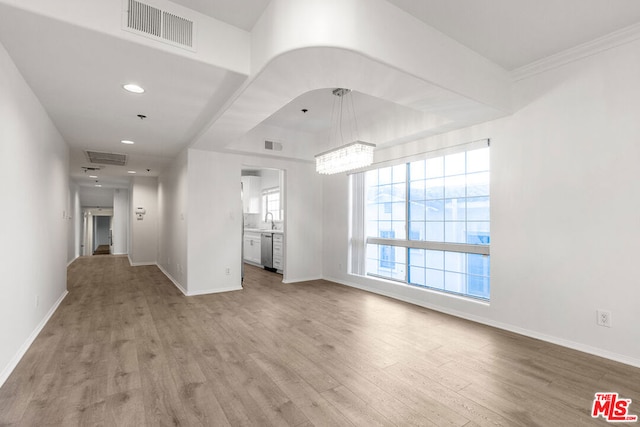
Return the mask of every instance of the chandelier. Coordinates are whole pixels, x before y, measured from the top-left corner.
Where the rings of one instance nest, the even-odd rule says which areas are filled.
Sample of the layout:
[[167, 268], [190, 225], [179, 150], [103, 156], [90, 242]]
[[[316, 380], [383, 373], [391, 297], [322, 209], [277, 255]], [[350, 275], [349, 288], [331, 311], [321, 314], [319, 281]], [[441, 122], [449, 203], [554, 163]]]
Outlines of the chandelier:
[[[348, 171], [368, 166], [372, 164], [375, 144], [359, 141], [356, 136], [354, 141], [322, 153], [315, 156], [316, 164], [316, 171], [321, 174], [329, 175]], [[336, 124], [332, 132], [336, 137], [340, 136], [340, 142], [344, 143], [342, 135], [342, 120], [344, 111], [343, 106], [345, 97], [351, 93], [351, 89], [338, 88], [331, 92], [340, 99], [338, 118], [335, 119]], [[357, 125], [352, 96], [349, 96], [351, 103], [351, 110], [353, 114], [353, 125], [356, 129], [357, 134]]]

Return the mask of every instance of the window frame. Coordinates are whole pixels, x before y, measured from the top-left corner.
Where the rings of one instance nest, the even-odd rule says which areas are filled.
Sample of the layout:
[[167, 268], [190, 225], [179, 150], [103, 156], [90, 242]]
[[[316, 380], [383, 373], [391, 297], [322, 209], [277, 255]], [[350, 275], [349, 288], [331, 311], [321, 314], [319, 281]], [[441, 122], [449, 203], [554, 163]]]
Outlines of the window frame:
[[[409, 165], [413, 162], [473, 151], [482, 148], [490, 148], [490, 140], [486, 139], [444, 149], [436, 150], [411, 156], [391, 162], [379, 163], [375, 166], [351, 175], [351, 198], [350, 211], [351, 215], [350, 244], [350, 268], [349, 273], [361, 276], [368, 276], [402, 283], [407, 285], [483, 301], [490, 301], [490, 230], [491, 216], [485, 221], [489, 223], [489, 243], [456, 243], [443, 241], [417, 240], [410, 238], [411, 216], [409, 210], [412, 199], [410, 194], [412, 179]], [[395, 238], [376, 237], [367, 235], [367, 208], [366, 193], [369, 188], [366, 183], [365, 175], [368, 171], [381, 169], [402, 164], [406, 165], [405, 192], [405, 210], [404, 225], [406, 232], [404, 238], [399, 239]], [[411, 265], [411, 249], [417, 249], [427, 251], [441, 251], [444, 257], [449, 252], [483, 256], [487, 257], [486, 276], [477, 276], [486, 280], [486, 292], [474, 292], [469, 290], [469, 277], [477, 277], [469, 272], [469, 257], [465, 258], [465, 292], [456, 292], [427, 285], [425, 280], [425, 285], [411, 283], [410, 269], [416, 265]], [[377, 251], [384, 247], [405, 249], [404, 262], [404, 279], [399, 278], [393, 273], [383, 275], [368, 271], [367, 263], [371, 260], [367, 255], [369, 245], [377, 245]], [[475, 197], [467, 194], [468, 184], [466, 177], [476, 172], [468, 172], [467, 166], [467, 157], [465, 157], [465, 169], [463, 175], [465, 179], [465, 202], [470, 198]], [[465, 204], [465, 225], [469, 222], [467, 214], [468, 208]], [[489, 189], [487, 197], [490, 206], [491, 193]], [[443, 275], [449, 270], [442, 268]], [[490, 162], [488, 171], [490, 175]]]
[[[281, 192], [279, 187], [264, 188], [261, 193], [261, 200], [265, 218], [268, 212], [272, 213], [274, 221], [282, 221], [282, 203]], [[270, 197], [276, 195], [279, 197], [277, 202], [278, 206], [276, 210], [269, 210]]]

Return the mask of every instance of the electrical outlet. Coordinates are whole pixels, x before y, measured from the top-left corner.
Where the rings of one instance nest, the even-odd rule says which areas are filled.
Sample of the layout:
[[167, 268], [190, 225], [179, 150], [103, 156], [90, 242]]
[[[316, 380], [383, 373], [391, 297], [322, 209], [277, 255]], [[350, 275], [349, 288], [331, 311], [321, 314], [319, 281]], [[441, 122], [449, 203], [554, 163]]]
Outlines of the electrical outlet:
[[611, 313], [610, 311], [598, 309], [597, 312], [597, 323], [599, 326], [608, 327], [610, 328], [612, 325], [611, 326], [612, 321], [611, 317]]
[[228, 266], [225, 270], [225, 274], [228, 275], [230, 275], [230, 269]]

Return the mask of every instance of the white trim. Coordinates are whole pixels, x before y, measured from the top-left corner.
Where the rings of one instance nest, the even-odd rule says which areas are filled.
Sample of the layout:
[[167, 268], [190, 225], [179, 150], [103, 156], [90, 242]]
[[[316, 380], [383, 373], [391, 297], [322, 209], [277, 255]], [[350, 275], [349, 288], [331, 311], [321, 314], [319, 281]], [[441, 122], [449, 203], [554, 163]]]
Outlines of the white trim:
[[[243, 263], [245, 263], [252, 266], [257, 267], [262, 269], [263, 267], [264, 266], [260, 264], [249, 260], [247, 259], [243, 259]], [[255, 233], [259, 235], [261, 233]]]
[[158, 266], [157, 262], [144, 262], [136, 263], [132, 262], [132, 261], [129, 254], [127, 254], [127, 256], [130, 266], [136, 267], [137, 266], [151, 266], [153, 265]]
[[180, 283], [170, 274], [159, 264], [156, 264], [157, 266], [166, 277], [173, 283], [176, 288], [181, 291], [184, 296], [188, 296], [188, 293]]
[[430, 150], [420, 152], [399, 157], [395, 157], [392, 159], [375, 162], [370, 166], [348, 172], [348, 175], [365, 172], [372, 170], [404, 164], [410, 163], [416, 161], [422, 160], [470, 151], [490, 147], [491, 142], [490, 138], [483, 138], [477, 140], [465, 142], [445, 147], [441, 147]]
[[542, 333], [481, 317], [431, 304], [424, 301], [406, 297], [393, 292], [387, 292], [351, 282], [334, 278], [325, 278], [325, 280], [388, 297], [460, 318], [511, 332], [582, 352], [632, 366], [640, 368], [640, 359], [631, 357], [613, 352]]
[[285, 280], [283, 279], [282, 283], [287, 284], [305, 282], [319, 280], [323, 280], [323, 276], [312, 276], [314, 277], [303, 278], [299, 278], [295, 280], [289, 279]]
[[186, 297], [202, 295], [242, 290], [244, 288], [235, 286], [219, 289], [219, 288], [208, 290], [203, 290], [194, 292], [190, 292], [185, 289], [180, 283], [159, 264], [155, 264], [161, 271], [181, 292]]
[[35, 340], [39, 334], [55, 312], [64, 299], [68, 294], [67, 289], [64, 292], [37, 326], [4, 369], [0, 374], [0, 387], [4, 384]]
[[67, 263], [67, 268], [79, 258], [81, 256], [76, 256], [76, 257], [72, 259], [72, 260]]
[[418, 249], [442, 251], [464, 253], [484, 255], [490, 255], [490, 245], [480, 245], [461, 243], [439, 242], [420, 240], [394, 239], [390, 238], [367, 237], [366, 240], [366, 244], [370, 244], [391, 246]]
[[205, 290], [201, 290], [193, 292], [189, 292], [185, 295], [187, 296], [195, 296], [212, 294], [219, 293], [235, 291], [243, 290], [242, 286], [233, 286], [229, 287], [223, 288], [218, 288]]
[[349, 231], [348, 260], [350, 260], [347, 271], [352, 274], [365, 275], [366, 253], [366, 242], [365, 211], [366, 204], [365, 199], [365, 174], [351, 174], [349, 177], [349, 199], [351, 202], [349, 205]]
[[567, 64], [634, 41], [640, 38], [640, 24], [634, 24], [599, 38], [582, 44], [518, 68], [511, 72], [511, 77], [514, 82], [522, 80]]

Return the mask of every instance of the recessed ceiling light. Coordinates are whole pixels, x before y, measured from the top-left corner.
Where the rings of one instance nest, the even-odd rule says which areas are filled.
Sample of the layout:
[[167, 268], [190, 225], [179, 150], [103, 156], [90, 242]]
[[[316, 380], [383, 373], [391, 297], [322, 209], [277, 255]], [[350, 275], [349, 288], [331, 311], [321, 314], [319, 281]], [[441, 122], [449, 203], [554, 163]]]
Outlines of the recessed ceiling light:
[[95, 187], [102, 187], [102, 185], [98, 184], [96, 184]]
[[145, 90], [140, 86], [136, 84], [126, 84], [122, 87], [126, 90], [132, 93], [141, 94], [139, 93], [144, 93]]
[[126, 144], [127, 144], [131, 145], [135, 143], [134, 141], [128, 140], [121, 140], [121, 143]]
[[130, 170], [127, 172], [130, 174], [135, 174], [138, 172]]
[[99, 178], [95, 175], [90, 175], [89, 178]]

